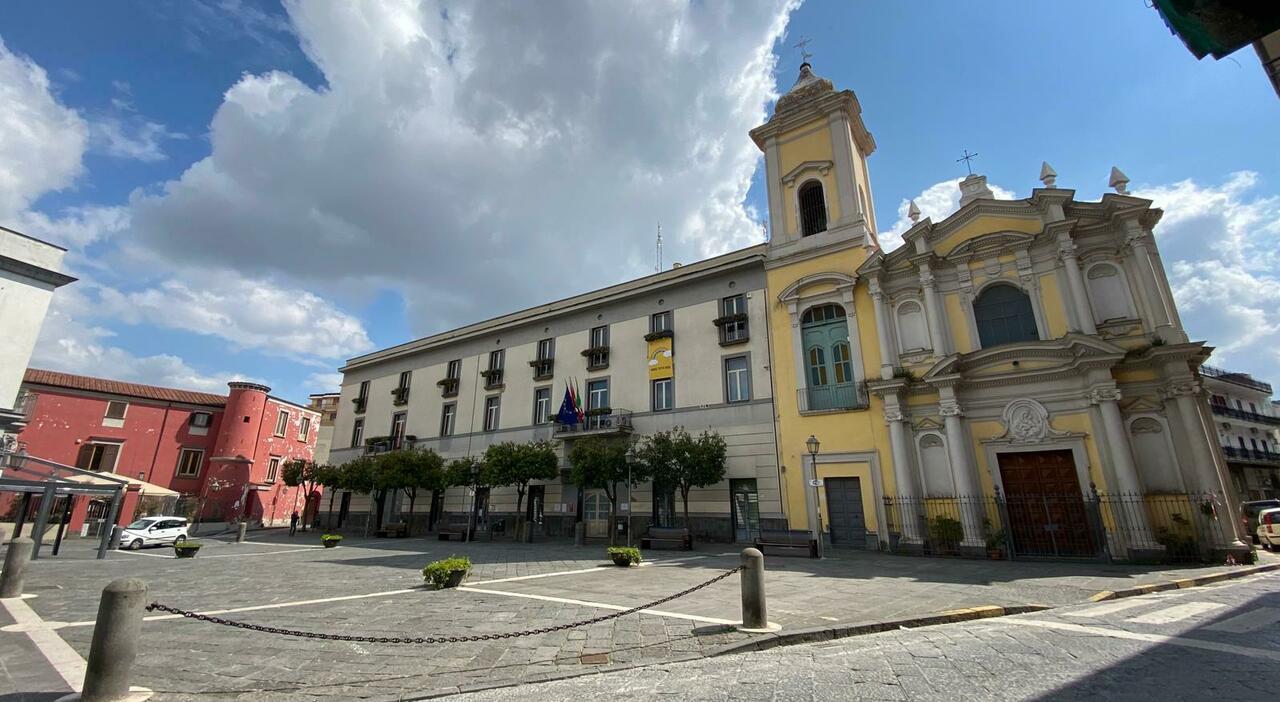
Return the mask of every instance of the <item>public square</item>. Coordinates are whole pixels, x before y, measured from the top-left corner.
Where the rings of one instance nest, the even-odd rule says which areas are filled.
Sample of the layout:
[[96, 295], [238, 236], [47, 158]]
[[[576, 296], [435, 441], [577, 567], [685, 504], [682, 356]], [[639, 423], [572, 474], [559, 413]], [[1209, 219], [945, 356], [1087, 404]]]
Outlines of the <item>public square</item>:
[[[607, 564], [603, 545], [448, 543], [432, 539], [348, 539], [339, 549], [321, 549], [315, 531], [290, 537], [281, 530], [265, 530], [236, 545], [227, 537], [209, 538], [197, 559], [179, 561], [168, 548], [113, 552], [103, 561], [94, 560], [88, 542], [70, 541], [61, 555], [32, 562], [22, 603], [39, 619], [16, 627], [12, 607], [0, 611], [0, 700], [52, 700], [71, 689], [28, 634], [33, 629], [50, 629], [82, 658], [88, 654], [100, 590], [113, 579], [138, 576], [149, 584], [148, 600], [252, 624], [325, 633], [416, 637], [491, 634], [566, 624], [642, 605], [707, 581], [739, 564], [738, 548], [711, 543], [692, 551], [647, 551], [642, 567], [623, 569]], [[554, 678], [707, 658], [753, 640], [731, 626], [740, 619], [739, 580], [736, 574], [652, 610], [583, 627], [503, 640], [417, 646], [311, 640], [243, 630], [157, 613], [147, 614], [132, 684], [155, 690], [156, 700], [269, 699], [401, 699], [536, 682]], [[1229, 571], [1228, 566], [1170, 570], [1109, 565], [936, 559], [837, 551], [820, 561], [776, 554], [765, 558], [769, 617], [785, 633], [916, 618], [976, 606], [1061, 606], [1084, 602], [1099, 593]], [[454, 554], [468, 555], [475, 565], [467, 582], [456, 591], [425, 590], [419, 570], [426, 562]], [[739, 655], [771, 660], [790, 647]]]

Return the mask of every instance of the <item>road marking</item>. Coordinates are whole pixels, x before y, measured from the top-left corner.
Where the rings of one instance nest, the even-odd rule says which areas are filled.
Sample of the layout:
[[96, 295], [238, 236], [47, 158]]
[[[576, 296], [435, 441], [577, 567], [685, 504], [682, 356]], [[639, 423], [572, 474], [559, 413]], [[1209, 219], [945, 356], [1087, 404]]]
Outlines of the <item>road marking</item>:
[[[619, 611], [625, 611], [632, 608], [624, 606], [541, 595], [475, 588], [468, 585], [456, 588], [460, 591], [506, 596], [577, 605]], [[714, 624], [736, 625], [738, 621], [652, 609], [643, 609], [639, 612], [660, 616]]]
[[1229, 633], [1246, 633], [1272, 626], [1280, 621], [1280, 608], [1266, 607], [1260, 607], [1231, 618], [1216, 623], [1206, 627], [1207, 630], [1217, 631]]
[[1191, 617], [1226, 607], [1226, 605], [1221, 603], [1198, 601], [1194, 601], [1183, 604], [1162, 608], [1153, 612], [1125, 620], [1133, 623], [1152, 624], [1164, 624], [1182, 621]]
[[1185, 637], [1132, 632], [1099, 627], [1094, 627], [1061, 622], [1013, 618], [1001, 619], [1000, 624], [1035, 627], [1082, 633], [1113, 638], [1179, 646], [1246, 656], [1276, 661], [1280, 661], [1280, 651], [1240, 646]]
[[75, 692], [81, 692], [86, 670], [86, 663], [75, 650], [54, 631], [45, 625], [42, 619], [22, 599], [0, 599], [0, 604], [6, 609], [17, 625], [24, 627], [23, 631], [66, 684]]
[[537, 579], [557, 576], [588, 573], [598, 573], [604, 570], [603, 566], [594, 566], [596, 567], [567, 571], [562, 571], [498, 579], [473, 582], [471, 585], [484, 585]]
[[1064, 616], [1088, 618], [1099, 617], [1134, 608], [1152, 605], [1151, 600], [1136, 598], [1132, 598], [1110, 602], [1074, 611], [1062, 613]]
[[[419, 592], [419, 589], [401, 589], [364, 594], [267, 604], [226, 609], [200, 611], [199, 614], [213, 615], [274, 609], [332, 602], [383, 597]], [[55, 628], [93, 626], [95, 621], [81, 621], [64, 623], [46, 622], [44, 628]], [[158, 621], [184, 618], [183, 615], [172, 614], [146, 616], [142, 621]]]
[[[208, 555], [201, 557], [202, 559], [236, 557], [251, 557], [281, 554], [306, 551], [311, 547], [275, 551], [246, 553], [240, 553]], [[157, 558], [174, 559], [174, 556], [156, 553], [144, 553], [139, 551], [121, 550], [120, 553], [137, 556], [143, 556]]]

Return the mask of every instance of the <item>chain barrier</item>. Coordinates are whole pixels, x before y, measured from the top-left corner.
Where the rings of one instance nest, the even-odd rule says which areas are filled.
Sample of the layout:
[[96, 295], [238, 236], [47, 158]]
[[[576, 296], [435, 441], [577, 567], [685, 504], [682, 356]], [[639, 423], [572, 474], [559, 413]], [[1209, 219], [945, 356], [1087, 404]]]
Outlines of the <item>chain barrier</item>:
[[709, 586], [743, 570], [743, 566], [738, 566], [702, 583], [658, 600], [622, 611], [576, 622], [521, 631], [463, 636], [411, 637], [386, 637], [319, 633], [259, 625], [207, 615], [154, 602], [146, 606], [146, 611], [159, 611], [182, 616], [186, 618], [236, 628], [265, 633], [314, 639], [350, 642], [393, 644], [425, 644], [458, 643], [498, 640], [543, 634], [582, 627], [630, 615], [677, 599]]

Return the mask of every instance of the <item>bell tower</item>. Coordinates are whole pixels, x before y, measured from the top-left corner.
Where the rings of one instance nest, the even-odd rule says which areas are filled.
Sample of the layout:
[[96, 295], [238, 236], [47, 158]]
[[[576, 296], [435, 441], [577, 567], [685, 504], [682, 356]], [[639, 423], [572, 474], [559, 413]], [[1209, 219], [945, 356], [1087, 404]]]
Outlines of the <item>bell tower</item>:
[[873, 202], [866, 159], [875, 149], [874, 139], [863, 123], [859, 103], [852, 90], [835, 91], [832, 82], [815, 74], [807, 61], [801, 65], [798, 79], [790, 90], [777, 101], [773, 116], [764, 124], [751, 131], [751, 137], [765, 157], [770, 225], [770, 259], [779, 259], [803, 252], [831, 251], [860, 245], [868, 250], [878, 246]]

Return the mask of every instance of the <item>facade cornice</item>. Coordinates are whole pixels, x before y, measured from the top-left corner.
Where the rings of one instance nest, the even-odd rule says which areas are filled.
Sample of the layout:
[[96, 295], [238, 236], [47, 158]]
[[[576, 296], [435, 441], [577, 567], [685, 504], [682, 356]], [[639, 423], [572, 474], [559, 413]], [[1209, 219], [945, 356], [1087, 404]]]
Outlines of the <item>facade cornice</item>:
[[12, 273], [38, 281], [56, 288], [76, 281], [77, 278], [14, 258], [0, 254], [0, 270]]
[[838, 111], [844, 111], [849, 117], [852, 136], [865, 157], [876, 151], [876, 145], [874, 139], [863, 123], [861, 117], [861, 108], [856, 96], [852, 90], [844, 90], [815, 97], [781, 113], [776, 113], [768, 122], [751, 130], [750, 135], [759, 149], [764, 150], [768, 140], [782, 134]]

